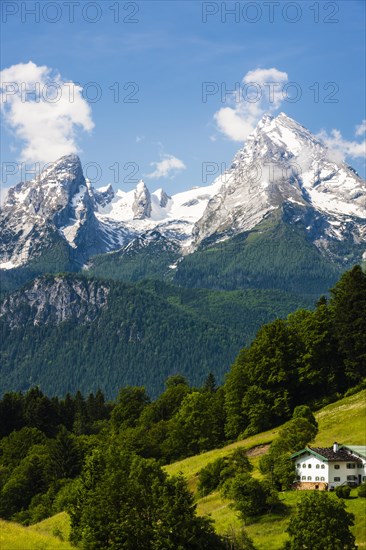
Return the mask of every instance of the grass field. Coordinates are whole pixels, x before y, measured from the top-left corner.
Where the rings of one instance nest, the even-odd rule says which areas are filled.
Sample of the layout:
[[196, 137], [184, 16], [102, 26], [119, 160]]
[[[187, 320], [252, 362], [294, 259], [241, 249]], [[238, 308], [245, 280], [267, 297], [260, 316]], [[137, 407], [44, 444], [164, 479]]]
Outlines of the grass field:
[[45, 534], [56, 536], [62, 540], [66, 541], [69, 539], [71, 528], [69, 515], [65, 512], [61, 512], [34, 525], [29, 528], [40, 533]]
[[[185, 476], [189, 484], [191, 490], [196, 491], [197, 479], [199, 471], [203, 468], [210, 462], [220, 457], [224, 457], [237, 448], [244, 447], [247, 449], [256, 448], [257, 453], [261, 453], [261, 447], [265, 451], [276, 436], [278, 432], [278, 429], [273, 429], [250, 437], [244, 440], [238, 441], [224, 447], [216, 449], [191, 457], [182, 460], [169, 465], [165, 466], [166, 471], [171, 475], [175, 475], [181, 473]], [[254, 464], [256, 456], [252, 458]]]
[[[0, 520], [0, 550], [72, 550], [73, 548], [69, 542], [60, 540], [60, 538], [38, 528], [38, 526], [24, 527], [14, 523]], [[52, 524], [53, 518], [50, 518]]]
[[[297, 501], [302, 497], [302, 492], [290, 491], [280, 493], [280, 500], [288, 506], [288, 514], [284, 516], [270, 514], [261, 517], [259, 521], [245, 526], [246, 531], [253, 540], [258, 550], [280, 550], [287, 538], [286, 529], [291, 513], [295, 509]], [[210, 515], [215, 523], [215, 529], [220, 533], [225, 533], [232, 529], [237, 530], [243, 525], [234, 509], [230, 507], [230, 502], [222, 498], [218, 492], [216, 492], [198, 500], [197, 507], [199, 514], [204, 515]], [[351, 512], [355, 515], [355, 524], [352, 531], [356, 538], [356, 541], [360, 550], [366, 548], [366, 499], [357, 498], [357, 490], [352, 490], [351, 496], [353, 497], [346, 501], [347, 510]]]
[[326, 406], [315, 414], [319, 425], [319, 431], [315, 441], [314, 446], [330, 446], [336, 441], [346, 444], [355, 445], [366, 445], [366, 390], [363, 391]]

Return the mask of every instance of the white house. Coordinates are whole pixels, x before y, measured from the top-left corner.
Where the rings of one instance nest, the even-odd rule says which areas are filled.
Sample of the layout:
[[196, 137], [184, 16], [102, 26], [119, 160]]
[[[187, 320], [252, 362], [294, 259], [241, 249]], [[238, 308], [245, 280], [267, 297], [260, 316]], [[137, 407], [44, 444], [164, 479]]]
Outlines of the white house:
[[340, 445], [334, 442], [333, 447], [323, 448], [308, 447], [292, 455], [291, 458], [294, 461], [296, 470], [296, 478], [294, 487], [300, 490], [311, 489], [330, 490], [340, 485], [358, 485], [366, 481], [366, 446]]

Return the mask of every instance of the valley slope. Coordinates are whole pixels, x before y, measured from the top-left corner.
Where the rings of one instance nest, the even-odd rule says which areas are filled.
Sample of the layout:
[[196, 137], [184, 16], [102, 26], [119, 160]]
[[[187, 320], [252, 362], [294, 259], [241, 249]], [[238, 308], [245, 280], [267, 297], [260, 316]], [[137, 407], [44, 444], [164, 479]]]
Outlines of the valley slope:
[[137, 285], [94, 279], [71, 274], [55, 276], [49, 275], [42, 276], [6, 297], [0, 305], [0, 329], [3, 337], [0, 354], [0, 393], [11, 390], [26, 390], [35, 384], [51, 395], [63, 395], [68, 391], [73, 392], [79, 389], [86, 394], [99, 388], [110, 398], [115, 397], [120, 387], [126, 385], [144, 385], [151, 396], [155, 396], [162, 391], [167, 377], [179, 373], [187, 377], [191, 383], [200, 385], [211, 370], [220, 383], [241, 346], [252, 339], [261, 324], [290, 312], [298, 303], [298, 297], [281, 291], [253, 291], [219, 292], [178, 288], [161, 282], [142, 282]]

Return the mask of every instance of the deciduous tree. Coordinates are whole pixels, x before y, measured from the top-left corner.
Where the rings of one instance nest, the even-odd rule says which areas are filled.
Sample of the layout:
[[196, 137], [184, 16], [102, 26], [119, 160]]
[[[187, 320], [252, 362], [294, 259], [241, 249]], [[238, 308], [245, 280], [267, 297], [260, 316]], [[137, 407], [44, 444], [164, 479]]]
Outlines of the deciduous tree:
[[325, 492], [316, 492], [305, 492], [297, 506], [296, 512], [291, 518], [287, 531], [290, 536], [290, 540], [285, 547], [290, 550], [322, 550], [326, 549], [339, 550], [354, 550], [358, 547], [355, 544], [355, 538], [350, 529], [354, 522], [354, 515], [346, 511], [344, 502], [336, 497]]

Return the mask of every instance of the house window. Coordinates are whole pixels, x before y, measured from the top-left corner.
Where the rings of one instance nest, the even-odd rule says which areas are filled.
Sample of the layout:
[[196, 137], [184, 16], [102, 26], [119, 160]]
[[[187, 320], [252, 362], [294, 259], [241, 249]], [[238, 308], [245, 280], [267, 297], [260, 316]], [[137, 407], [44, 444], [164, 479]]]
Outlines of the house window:
[[305, 463], [301, 466], [304, 468], [306, 468], [306, 464]]
[[355, 463], [347, 463], [347, 469], [353, 469], [357, 466], [356, 465]]
[[340, 465], [339, 464], [335, 464], [334, 467], [334, 469], [340, 469]]
[[315, 481], [319, 481], [319, 476], [317, 476], [316, 478], [315, 476]]
[[363, 478], [363, 482], [365, 482], [366, 480], [366, 476], [363, 476], [362, 480]]
[[316, 464], [316, 468], [319, 469], [320, 467], [320, 465], [318, 464]]
[[325, 477], [321, 477], [320, 479], [321, 481], [325, 481]]
[[310, 464], [308, 464], [308, 468], [312, 468], [312, 465]]
[[363, 464], [362, 463], [358, 463], [357, 466], [357, 468], [362, 468], [363, 466]]
[[297, 478], [298, 482], [301, 478], [301, 476], [298, 475]]
[[347, 477], [347, 481], [357, 481], [357, 476], [353, 475], [348, 475]]
[[306, 480], [306, 476], [302, 476], [302, 480], [305, 481]]
[[324, 469], [325, 467], [325, 466], [323, 463], [321, 466], [321, 469]]
[[311, 481], [312, 479], [311, 475], [310, 477], [309, 475], [307, 478], [308, 481]]
[[296, 466], [298, 467], [296, 468], [299, 468], [301, 467], [301, 464], [299, 463], [298, 462]]
[[334, 482], [339, 482], [340, 481], [340, 477], [334, 477]]

